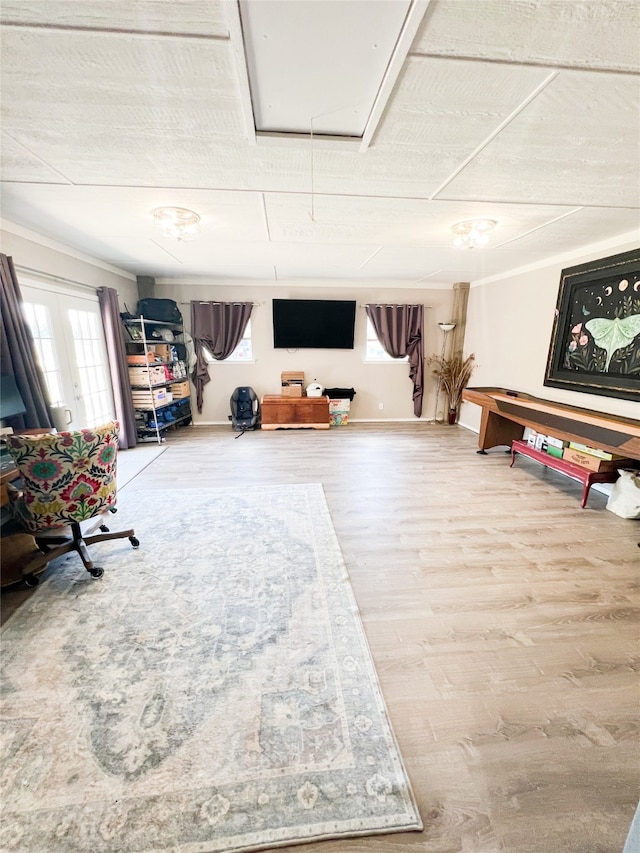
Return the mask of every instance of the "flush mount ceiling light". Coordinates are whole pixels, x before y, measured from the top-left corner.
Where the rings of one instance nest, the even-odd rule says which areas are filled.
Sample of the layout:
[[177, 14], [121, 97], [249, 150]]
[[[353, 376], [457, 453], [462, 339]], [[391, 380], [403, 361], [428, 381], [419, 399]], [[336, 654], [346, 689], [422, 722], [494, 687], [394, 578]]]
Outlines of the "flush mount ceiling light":
[[471, 220], [460, 222], [451, 227], [451, 231], [455, 235], [454, 244], [455, 248], [475, 248], [485, 246], [489, 241], [491, 234], [497, 223], [495, 220], [485, 219]]
[[178, 241], [188, 241], [197, 238], [200, 232], [200, 216], [192, 210], [176, 207], [162, 207], [154, 210], [153, 215], [155, 223], [160, 229], [165, 236]]

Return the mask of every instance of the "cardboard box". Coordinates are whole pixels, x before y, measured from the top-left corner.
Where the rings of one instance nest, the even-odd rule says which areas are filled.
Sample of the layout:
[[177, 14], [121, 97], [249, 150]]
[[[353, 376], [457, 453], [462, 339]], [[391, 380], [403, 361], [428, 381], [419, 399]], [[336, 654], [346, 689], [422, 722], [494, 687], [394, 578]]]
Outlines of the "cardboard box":
[[601, 459], [589, 453], [585, 453], [570, 447], [566, 447], [563, 452], [563, 459], [569, 462], [580, 466], [594, 472], [608, 471], [613, 470], [627, 463], [631, 464], [630, 460], [620, 458], [613, 460], [607, 460]]
[[282, 386], [281, 391], [281, 396], [296, 397], [303, 397], [303, 389], [302, 385], [294, 384]]
[[330, 426], [342, 426], [348, 424], [349, 416], [347, 412], [337, 412], [331, 413], [330, 411]]
[[351, 401], [347, 398], [345, 399], [329, 399], [329, 410], [330, 414], [335, 413], [348, 413], [350, 410], [350, 405]]
[[171, 345], [167, 344], [153, 344], [150, 348], [161, 360], [166, 361], [171, 361], [172, 359]]
[[186, 398], [190, 396], [190, 388], [189, 381], [183, 381], [175, 383], [171, 386], [171, 391], [173, 395], [174, 400]]
[[572, 449], [595, 456], [604, 460], [611, 460], [615, 458], [622, 458], [615, 455], [615, 454], [585, 445], [574, 442], [569, 442], [568, 446]]

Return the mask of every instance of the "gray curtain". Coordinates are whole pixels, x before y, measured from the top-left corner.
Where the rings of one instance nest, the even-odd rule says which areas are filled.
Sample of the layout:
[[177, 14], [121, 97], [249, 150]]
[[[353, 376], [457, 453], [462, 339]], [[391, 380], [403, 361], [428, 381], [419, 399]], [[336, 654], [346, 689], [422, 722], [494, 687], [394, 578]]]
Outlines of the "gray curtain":
[[216, 360], [223, 360], [229, 357], [241, 341], [252, 311], [253, 303], [196, 302], [191, 301], [191, 330], [197, 361], [191, 377], [196, 389], [196, 398], [198, 413], [202, 412], [204, 386], [210, 381], [208, 366], [203, 347], [207, 349]]
[[13, 375], [27, 412], [8, 420], [8, 425], [16, 430], [25, 429], [51, 428], [53, 424], [49, 409], [50, 403], [46, 386], [37, 358], [32, 335], [24, 319], [21, 307], [22, 297], [12, 258], [0, 253], [1, 313], [0, 365], [2, 373]]
[[366, 305], [366, 311], [381, 344], [390, 357], [397, 358], [408, 356], [409, 366], [409, 376], [413, 383], [413, 399], [415, 416], [420, 418], [422, 411], [424, 380], [424, 354], [423, 349], [424, 305]]
[[114, 288], [101, 287], [97, 291], [104, 330], [117, 420], [120, 424], [119, 441], [120, 450], [134, 447], [137, 443], [137, 435], [133, 402], [129, 379], [125, 345], [117, 292]]

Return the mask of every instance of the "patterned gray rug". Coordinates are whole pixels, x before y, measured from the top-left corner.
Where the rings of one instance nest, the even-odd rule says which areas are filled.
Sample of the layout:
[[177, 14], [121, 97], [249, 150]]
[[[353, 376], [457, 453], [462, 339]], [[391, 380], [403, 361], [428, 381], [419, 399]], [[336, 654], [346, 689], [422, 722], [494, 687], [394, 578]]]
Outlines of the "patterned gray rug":
[[126, 539], [93, 546], [105, 578], [92, 581], [75, 555], [63, 558], [54, 574], [8, 622], [2, 634], [2, 850], [35, 853], [160, 853], [196, 853], [261, 850], [303, 841], [422, 829], [421, 822], [387, 715], [321, 485], [268, 486], [242, 498], [219, 491], [172, 490], [165, 493], [125, 491], [112, 527], [134, 525], [142, 546], [134, 552]]

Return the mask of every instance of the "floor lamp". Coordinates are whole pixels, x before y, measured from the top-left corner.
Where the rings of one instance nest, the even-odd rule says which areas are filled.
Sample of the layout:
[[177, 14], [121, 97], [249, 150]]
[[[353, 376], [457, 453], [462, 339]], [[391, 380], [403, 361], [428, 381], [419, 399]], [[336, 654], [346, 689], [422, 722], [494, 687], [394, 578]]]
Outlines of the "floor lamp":
[[442, 383], [442, 364], [444, 360], [446, 344], [447, 334], [455, 328], [456, 323], [439, 323], [438, 325], [443, 333], [441, 356], [441, 371], [438, 380], [435, 404], [434, 417], [434, 423], [438, 422], [437, 417], [439, 397]]

